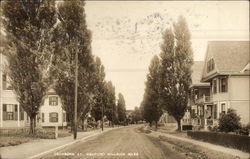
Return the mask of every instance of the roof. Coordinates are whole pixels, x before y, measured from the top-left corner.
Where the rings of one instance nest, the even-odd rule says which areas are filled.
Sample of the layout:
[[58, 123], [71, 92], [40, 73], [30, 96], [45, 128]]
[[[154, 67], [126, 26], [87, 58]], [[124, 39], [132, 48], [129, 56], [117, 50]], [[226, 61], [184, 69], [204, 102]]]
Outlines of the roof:
[[209, 86], [209, 83], [203, 82], [201, 82], [202, 73], [204, 65], [204, 61], [194, 61], [194, 63], [191, 68], [192, 70], [192, 74], [191, 79], [192, 77], [192, 83], [191, 87], [194, 86]]
[[[249, 41], [209, 41], [208, 44], [206, 55], [206, 62], [212, 58], [214, 59], [215, 67], [215, 72], [214, 70], [213, 74], [221, 75], [220, 74], [226, 75], [233, 74], [241, 75], [239, 74], [247, 74], [243, 72], [242, 71], [250, 61], [249, 52]], [[207, 81], [211, 75], [210, 73], [206, 73], [206, 67], [204, 67], [202, 77], [203, 81]]]

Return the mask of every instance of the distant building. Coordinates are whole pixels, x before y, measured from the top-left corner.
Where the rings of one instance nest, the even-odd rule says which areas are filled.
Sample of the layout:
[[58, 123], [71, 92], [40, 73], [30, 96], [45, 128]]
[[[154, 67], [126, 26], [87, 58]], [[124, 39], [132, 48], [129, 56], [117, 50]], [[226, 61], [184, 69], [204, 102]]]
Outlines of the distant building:
[[218, 121], [221, 113], [227, 113], [227, 110], [230, 108], [234, 109], [238, 115], [240, 115], [242, 124], [248, 124], [250, 115], [250, 89], [249, 85], [250, 81], [250, 68], [249, 45], [249, 41], [212, 41], [208, 43], [206, 55], [205, 62], [202, 75], [201, 82], [206, 82], [210, 83], [210, 96], [207, 100], [205, 96], [204, 102], [208, 101], [211, 106], [206, 108], [204, 112], [206, 112], [205, 116], [214, 120], [214, 121]]
[[[0, 126], [1, 128], [12, 127], [24, 127], [29, 126], [29, 118], [26, 112], [22, 109], [17, 100], [16, 96], [13, 91], [8, 81], [9, 81], [8, 75], [4, 73], [3, 68], [4, 70], [4, 64], [6, 60], [5, 56], [2, 54], [3, 50], [3, 46], [0, 46]], [[44, 101], [44, 103], [41, 107], [37, 117], [37, 126], [66, 126], [66, 114], [64, 110], [62, 109], [62, 105], [60, 99], [55, 93], [52, 88], [51, 90], [49, 90]]]

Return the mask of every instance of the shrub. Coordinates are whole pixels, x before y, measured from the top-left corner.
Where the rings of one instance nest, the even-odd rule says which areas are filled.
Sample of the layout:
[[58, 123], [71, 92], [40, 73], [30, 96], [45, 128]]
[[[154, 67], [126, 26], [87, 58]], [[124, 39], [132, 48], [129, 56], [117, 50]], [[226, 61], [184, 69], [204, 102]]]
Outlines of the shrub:
[[239, 128], [236, 132], [236, 134], [245, 135], [249, 135], [250, 128], [250, 124], [249, 124], [245, 126], [243, 126], [240, 130]]
[[228, 113], [221, 116], [219, 120], [219, 130], [223, 132], [234, 132], [236, 130], [241, 128], [240, 119], [241, 118], [237, 115], [233, 109], [228, 109]]
[[239, 132], [240, 135], [249, 135], [249, 129], [245, 127], [244, 127], [240, 129]]
[[234, 134], [230, 134], [218, 132], [211, 132], [193, 131], [188, 131], [187, 134], [189, 136], [192, 138], [215, 144], [221, 145], [238, 149], [243, 151], [250, 152], [249, 144], [250, 142], [250, 137], [246, 136], [238, 135]]
[[218, 127], [219, 126], [208, 126], [208, 130], [213, 132], [217, 132], [219, 130]]

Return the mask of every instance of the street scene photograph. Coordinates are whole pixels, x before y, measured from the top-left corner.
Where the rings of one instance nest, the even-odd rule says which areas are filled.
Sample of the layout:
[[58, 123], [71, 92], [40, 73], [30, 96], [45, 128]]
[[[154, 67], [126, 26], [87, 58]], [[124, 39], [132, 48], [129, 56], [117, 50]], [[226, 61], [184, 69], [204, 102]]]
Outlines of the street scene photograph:
[[155, 1], [131, 0], [127, 1], [91, 0], [0, 0], [0, 159], [250, 159], [250, 77], [249, 26], [249, 1], [245, 0], [237, 1]]

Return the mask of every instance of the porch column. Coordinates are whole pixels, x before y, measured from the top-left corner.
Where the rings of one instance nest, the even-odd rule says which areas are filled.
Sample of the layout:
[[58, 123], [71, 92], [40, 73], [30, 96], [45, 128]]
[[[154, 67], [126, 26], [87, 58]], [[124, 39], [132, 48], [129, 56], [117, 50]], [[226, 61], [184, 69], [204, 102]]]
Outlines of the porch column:
[[205, 103], [204, 108], [204, 129], [207, 130], [207, 105]]
[[17, 117], [17, 122], [19, 128], [20, 126], [20, 107], [18, 102], [17, 107], [17, 114], [18, 112]]

